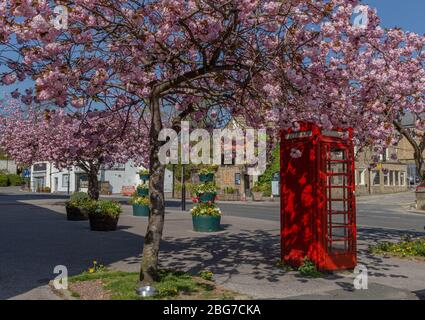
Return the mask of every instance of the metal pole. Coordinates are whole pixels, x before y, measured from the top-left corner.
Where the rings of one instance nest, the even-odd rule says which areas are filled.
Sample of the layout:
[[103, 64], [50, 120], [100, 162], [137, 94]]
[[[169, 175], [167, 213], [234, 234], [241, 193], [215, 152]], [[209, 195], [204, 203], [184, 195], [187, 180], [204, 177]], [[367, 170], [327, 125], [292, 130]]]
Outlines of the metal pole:
[[67, 191], [68, 196], [70, 193], [70, 180], [71, 176], [70, 174], [70, 170], [68, 167], [68, 176]]
[[185, 174], [186, 168], [184, 164], [182, 164], [182, 177], [181, 182], [182, 180], [182, 186], [181, 205], [182, 211], [186, 211], [186, 196], [185, 179]]

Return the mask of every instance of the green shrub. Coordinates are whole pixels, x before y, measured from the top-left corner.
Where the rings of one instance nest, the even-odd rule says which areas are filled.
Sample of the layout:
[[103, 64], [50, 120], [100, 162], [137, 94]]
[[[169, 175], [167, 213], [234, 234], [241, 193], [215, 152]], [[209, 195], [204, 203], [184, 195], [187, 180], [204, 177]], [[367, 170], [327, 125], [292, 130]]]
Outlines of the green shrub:
[[70, 200], [73, 201], [85, 201], [89, 200], [89, 197], [87, 193], [83, 192], [75, 192], [70, 196]]
[[0, 187], [7, 187], [8, 185], [8, 178], [6, 174], [4, 174], [0, 173]]
[[232, 187], [228, 187], [230, 186], [226, 187], [223, 189], [223, 192], [226, 194], [233, 194], [235, 193], [235, 189]]
[[69, 201], [66, 202], [66, 206], [73, 207], [83, 207], [86, 203], [90, 201], [90, 199], [87, 193], [83, 192], [74, 192], [71, 196]]
[[298, 269], [298, 270], [303, 276], [312, 277], [321, 277], [323, 274], [317, 270], [317, 269], [314, 263], [307, 257], [305, 257], [302, 264]]
[[208, 281], [212, 281], [213, 279], [213, 273], [211, 271], [207, 270], [203, 270], [199, 272], [199, 277], [203, 279]]
[[7, 177], [8, 181], [8, 185], [13, 186], [21, 186], [24, 182], [23, 178], [19, 175], [15, 174], [8, 174]]
[[261, 185], [260, 184], [260, 188], [263, 193], [263, 196], [268, 197], [270, 197], [272, 193], [271, 187], [271, 183], [265, 183]]
[[251, 189], [252, 192], [261, 192], [262, 190], [261, 186], [258, 184], [258, 181]]
[[380, 242], [376, 245], [369, 248], [370, 252], [380, 254], [384, 254], [384, 253], [403, 257], [412, 256], [425, 257], [425, 238], [421, 238], [414, 240], [408, 237], [401, 240], [403, 241], [397, 243], [387, 242]]

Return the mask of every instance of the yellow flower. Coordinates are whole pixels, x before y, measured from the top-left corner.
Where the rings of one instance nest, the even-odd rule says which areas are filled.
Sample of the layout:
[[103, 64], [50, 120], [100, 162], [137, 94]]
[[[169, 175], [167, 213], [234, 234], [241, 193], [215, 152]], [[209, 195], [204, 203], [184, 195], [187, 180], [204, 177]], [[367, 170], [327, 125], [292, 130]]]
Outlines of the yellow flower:
[[96, 259], [95, 261], [94, 259], [93, 264], [96, 265], [97, 263]]
[[94, 273], [95, 269], [94, 271], [94, 268], [90, 268], [89, 271], [89, 273]]

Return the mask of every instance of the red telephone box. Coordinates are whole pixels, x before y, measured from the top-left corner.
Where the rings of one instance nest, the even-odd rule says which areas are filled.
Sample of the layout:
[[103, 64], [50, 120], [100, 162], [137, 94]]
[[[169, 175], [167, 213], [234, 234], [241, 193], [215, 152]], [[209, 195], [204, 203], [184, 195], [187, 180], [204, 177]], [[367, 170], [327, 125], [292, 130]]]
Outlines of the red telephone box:
[[300, 266], [305, 256], [314, 262], [319, 270], [328, 270], [351, 269], [355, 267], [357, 262], [356, 249], [356, 235], [354, 161], [354, 148], [352, 139], [353, 133], [352, 129], [344, 130], [340, 129], [324, 130], [313, 124], [307, 123], [301, 123], [299, 130], [282, 130], [281, 136], [281, 253], [283, 262], [295, 266]]

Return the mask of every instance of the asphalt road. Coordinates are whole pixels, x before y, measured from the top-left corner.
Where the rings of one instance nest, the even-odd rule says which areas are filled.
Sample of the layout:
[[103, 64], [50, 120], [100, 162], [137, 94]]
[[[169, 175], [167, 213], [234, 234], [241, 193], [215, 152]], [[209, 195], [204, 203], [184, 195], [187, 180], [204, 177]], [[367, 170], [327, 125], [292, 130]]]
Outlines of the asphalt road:
[[[410, 211], [410, 206], [415, 202], [415, 197], [413, 192], [406, 193], [358, 197], [356, 202], [357, 212], [357, 225], [360, 227], [371, 227], [413, 231], [418, 232], [423, 232], [425, 225], [425, 214], [420, 214]], [[279, 224], [280, 218], [279, 211], [281, 203], [277, 202], [243, 203], [231, 203], [221, 202], [219, 204], [223, 214], [227, 215], [275, 221]], [[180, 202], [176, 200], [168, 201], [169, 207], [179, 208]]]
[[[374, 227], [421, 232], [425, 231], [425, 215], [409, 210], [415, 200], [413, 192], [395, 194], [380, 195], [357, 197], [357, 225], [360, 227]], [[261, 219], [274, 221], [278, 224], [280, 220], [279, 210], [280, 206], [279, 200], [275, 202], [219, 202], [220, 207], [224, 215]], [[24, 193], [11, 189], [0, 188], [0, 203], [13, 202], [17, 200], [42, 199], [66, 199], [67, 195], [56, 195], [44, 194]], [[167, 200], [166, 205], [168, 209], [179, 209], [181, 205], [180, 200]], [[111, 198], [126, 202], [128, 198], [117, 196]], [[191, 201], [187, 201], [187, 211], [192, 207]]]

